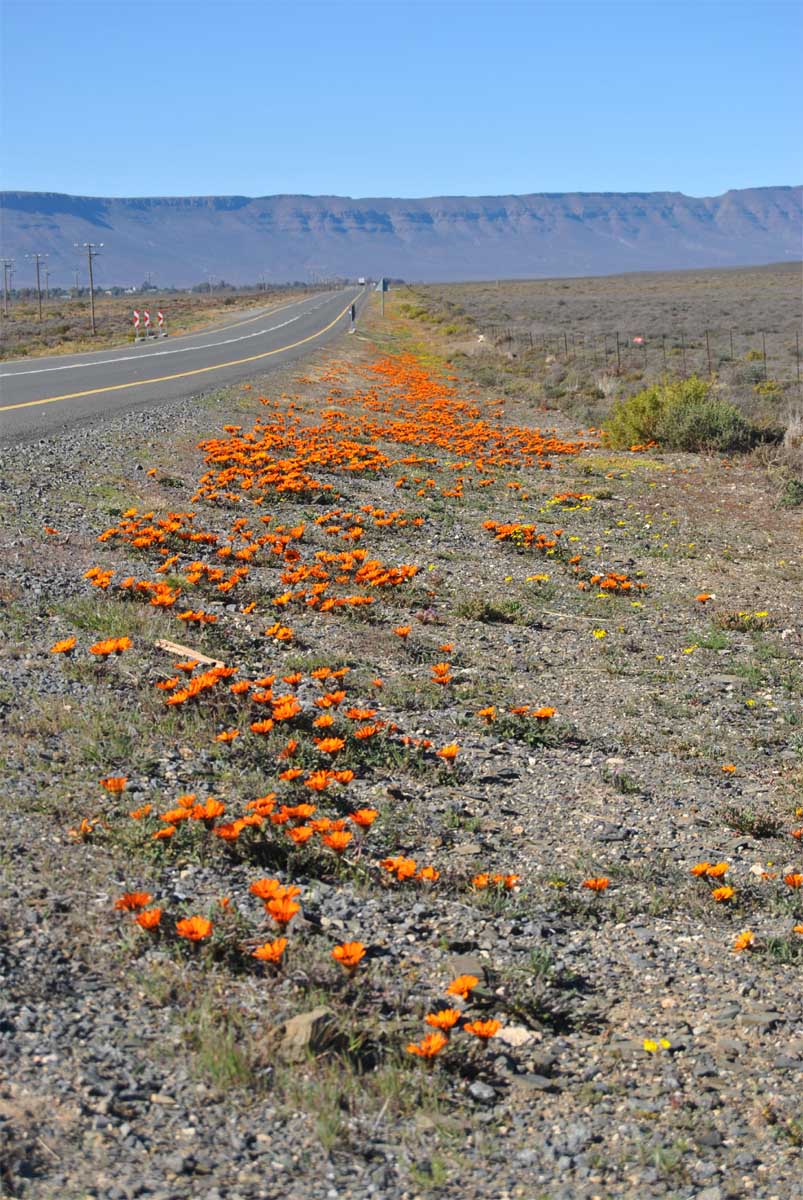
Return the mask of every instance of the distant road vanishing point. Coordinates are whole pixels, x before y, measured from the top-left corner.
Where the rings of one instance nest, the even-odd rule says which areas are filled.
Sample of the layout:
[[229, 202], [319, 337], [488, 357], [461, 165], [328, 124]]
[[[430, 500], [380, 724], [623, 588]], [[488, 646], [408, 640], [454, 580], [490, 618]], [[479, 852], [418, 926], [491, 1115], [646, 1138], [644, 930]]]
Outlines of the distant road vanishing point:
[[349, 328], [351, 304], [361, 305], [366, 289], [351, 288], [316, 295], [224, 324], [204, 332], [101, 351], [0, 363], [0, 440], [41, 436], [97, 416], [189, 396], [205, 387], [222, 386], [240, 381], [271, 365], [296, 360]]

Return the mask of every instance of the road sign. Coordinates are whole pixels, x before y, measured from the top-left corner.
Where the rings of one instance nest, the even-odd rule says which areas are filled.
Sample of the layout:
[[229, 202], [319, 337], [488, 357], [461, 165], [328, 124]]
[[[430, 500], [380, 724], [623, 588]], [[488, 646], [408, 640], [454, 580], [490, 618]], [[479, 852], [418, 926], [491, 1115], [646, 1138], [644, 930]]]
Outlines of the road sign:
[[147, 330], [150, 326], [151, 322], [150, 318], [150, 314], [148, 310], [144, 310], [144, 325]]
[[136, 330], [138, 329], [140, 324], [140, 314], [139, 310], [135, 309], [133, 311], [133, 324]]
[[158, 309], [157, 314], [157, 319], [158, 325], [160, 329], [164, 326], [164, 315], [162, 311]]

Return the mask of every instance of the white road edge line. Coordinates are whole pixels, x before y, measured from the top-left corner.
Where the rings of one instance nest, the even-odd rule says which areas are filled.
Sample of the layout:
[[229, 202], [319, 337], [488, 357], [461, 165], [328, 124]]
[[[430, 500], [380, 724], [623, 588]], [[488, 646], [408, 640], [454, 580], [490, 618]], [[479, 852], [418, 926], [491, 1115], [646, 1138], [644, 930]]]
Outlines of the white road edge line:
[[143, 355], [139, 354], [123, 356], [116, 358], [42, 368], [36, 368], [24, 371], [0, 372], [0, 378], [17, 378], [44, 373], [109, 365], [131, 361], [145, 361], [151, 358], [205, 350], [232, 344], [264, 335], [286, 327], [324, 305], [320, 303], [282, 323], [236, 337], [204, 344], [158, 351], [154, 350]]

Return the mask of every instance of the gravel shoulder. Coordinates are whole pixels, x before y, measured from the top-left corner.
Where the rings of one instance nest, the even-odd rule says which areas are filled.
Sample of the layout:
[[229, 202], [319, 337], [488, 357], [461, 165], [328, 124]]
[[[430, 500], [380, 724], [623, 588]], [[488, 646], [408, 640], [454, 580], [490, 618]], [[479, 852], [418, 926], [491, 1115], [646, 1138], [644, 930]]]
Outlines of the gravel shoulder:
[[[592, 433], [455, 376], [434, 335], [402, 316], [390, 297], [384, 323], [373, 310], [355, 339], [247, 386], [112, 418], [42, 441], [0, 448], [0, 710], [3, 726], [0, 958], [0, 1195], [35, 1200], [337, 1200], [394, 1197], [735, 1200], [800, 1197], [803, 889], [791, 882], [803, 873], [803, 530], [798, 510], [775, 507], [772, 488], [753, 459], [607, 452]], [[368, 829], [352, 823], [346, 851], [286, 835], [309, 818], [271, 822], [269, 808], [311, 803], [332, 822], [365, 808], [379, 814]], [[252, 950], [279, 933], [250, 885], [267, 876], [301, 888], [282, 966], [255, 959]], [[449, 1005], [501, 1027], [487, 1042], [457, 1026], [443, 1052], [427, 1060], [406, 1050], [432, 1031], [423, 1017]], [[147, 932], [114, 902], [141, 891], [163, 910], [161, 928]], [[225, 805], [220, 817], [159, 821], [187, 793]], [[184, 704], [166, 703], [216, 662], [238, 669]], [[333, 946], [360, 941], [367, 954], [351, 974], [331, 958]], [[286, 721], [253, 682], [271, 676], [261, 690], [296, 697], [299, 713]], [[194, 943], [173, 930], [191, 915], [211, 921], [214, 933]], [[262, 824], [217, 836], [214, 827], [242, 819], [269, 795]], [[204, 655], [210, 662], [183, 672], [165, 640]], [[90, 645], [122, 636], [133, 644], [120, 654], [92, 655]], [[354, 777], [304, 788], [315, 772], [341, 769]], [[416, 860], [408, 880], [379, 864], [394, 857]], [[461, 1002], [445, 991], [462, 974], [477, 981]], [[323, 608], [320, 596], [374, 600]], [[274, 728], [255, 734], [250, 725], [273, 713]], [[170, 522], [163, 541], [142, 532]], [[50, 649], [75, 636], [72, 652]]]

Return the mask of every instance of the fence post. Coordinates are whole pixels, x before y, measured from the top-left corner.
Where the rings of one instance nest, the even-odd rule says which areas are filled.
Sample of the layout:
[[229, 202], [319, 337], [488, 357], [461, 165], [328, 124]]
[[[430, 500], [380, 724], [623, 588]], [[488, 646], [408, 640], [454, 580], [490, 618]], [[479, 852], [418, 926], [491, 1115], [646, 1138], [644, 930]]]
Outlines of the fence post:
[[734, 359], [734, 348], [733, 331], [732, 326], [729, 331], [730, 335], [730, 351], [731, 361], [735, 360]]
[[762, 332], [762, 347], [763, 357], [764, 377], [764, 381], [767, 382], [767, 365], [766, 342], [766, 336], [765, 332]]
[[568, 341], [566, 332], [564, 330], [563, 334], [564, 346], [564, 354], [568, 357]]
[[796, 368], [798, 391], [800, 393], [801, 376], [800, 375], [800, 356], [799, 333], [796, 329]]
[[706, 328], [705, 332], [706, 348], [707, 352], [708, 370], [709, 378], [712, 374], [711, 361], [711, 355], [709, 337], [709, 332]]
[[620, 344], [619, 333], [620, 332], [616, 331], [616, 341], [617, 363], [617, 371], [621, 371], [621, 365]]
[[662, 343], [663, 365], [664, 375], [667, 376], [667, 360], [666, 353], [665, 334], [662, 334]]
[[680, 332], [681, 340], [682, 362], [682, 367], [683, 377], [686, 378], [686, 364], [685, 341], [685, 336], [683, 331]]

